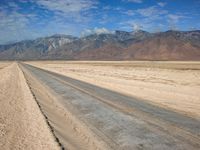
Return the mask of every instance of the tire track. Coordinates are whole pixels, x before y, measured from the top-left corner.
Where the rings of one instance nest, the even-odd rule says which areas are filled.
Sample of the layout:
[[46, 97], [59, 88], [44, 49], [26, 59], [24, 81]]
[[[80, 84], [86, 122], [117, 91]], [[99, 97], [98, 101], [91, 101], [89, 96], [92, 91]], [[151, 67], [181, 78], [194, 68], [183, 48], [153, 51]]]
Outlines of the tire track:
[[[152, 115], [142, 111], [136, 108], [128, 107], [121, 105], [100, 97], [79, 87], [74, 85], [51, 74], [48, 75], [50, 75], [56, 80], [79, 91], [89, 95], [97, 100], [98, 100], [105, 104], [110, 106], [115, 109], [131, 116], [136, 116], [144, 121], [149, 123], [149, 124], [154, 126], [157, 128], [161, 129], [161, 130], [170, 134], [177, 137], [177, 134], [179, 138], [182, 137], [186, 138], [190, 143], [200, 147], [199, 140], [200, 142], [200, 138], [199, 135], [194, 135], [194, 134], [179, 126], [173, 123], [165, 121], [165, 120], [157, 118]], [[151, 128], [151, 130], [156, 130], [152, 128]], [[171, 132], [172, 130], [176, 132]], [[183, 140], [185, 140], [184, 138]]]
[[[45, 90], [41, 89], [41, 91], [38, 91], [37, 87], [34, 87], [35, 85], [32, 86], [32, 81], [34, 78], [33, 82], [37, 82], [35, 80], [36, 80], [35, 76], [33, 77], [31, 73], [31, 79], [30, 77], [29, 70], [27, 74], [27, 68], [25, 71], [25, 75], [30, 88], [32, 93], [34, 96], [41, 111], [48, 122], [47, 124], [49, 125], [51, 130], [62, 149], [68, 149], [67, 144], [68, 146], [68, 141], [64, 141], [67, 140], [71, 140], [71, 139], [63, 137], [67, 133], [60, 133], [59, 129], [63, 132], [63, 131], [67, 131], [69, 127], [63, 129], [63, 128], [58, 127], [59, 125], [58, 120], [67, 125], [70, 125], [73, 130], [74, 133], [71, 134], [75, 133], [77, 137], [81, 138], [81, 140], [85, 141], [81, 144], [88, 144], [87, 146], [85, 145], [81, 145], [83, 147], [80, 147], [80, 143], [76, 143], [76, 148], [75, 150], [78, 149], [97, 150], [107, 150], [111, 149], [109, 146], [105, 145], [105, 143], [100, 142], [96, 139], [96, 135], [91, 135], [90, 131], [87, 131], [87, 129], [85, 129], [90, 127], [84, 127], [84, 125], [81, 125], [86, 123], [82, 120], [80, 121], [75, 118], [74, 119], [74, 114], [71, 114], [71, 112], [67, 110], [63, 109], [63, 107], [57, 102], [52, 101], [52, 94], [46, 86], [40, 83], [43, 89], [43, 86]], [[54, 115], [60, 119], [56, 120], [55, 121], [53, 117], [52, 119], [52, 114], [48, 114], [50, 113], [45, 111], [48, 108], [45, 108], [44, 104], [40, 104], [41, 100], [37, 100], [37, 98], [41, 99], [45, 101], [42, 96], [37, 93], [40, 92], [47, 94], [54, 108], [53, 112], [54, 111], [59, 111], [60, 113]], [[113, 147], [112, 149], [117, 149], [112, 146]], [[77, 148], [77, 145], [79, 145], [78, 147], [80, 148]], [[93, 148], [88, 148], [88, 147], [92, 147]], [[72, 149], [74, 150], [74, 146]], [[30, 79], [30, 84], [29, 82]]]
[[112, 108], [118, 111], [130, 116], [134, 118], [135, 117], [139, 118], [144, 121], [148, 123], [149, 125], [147, 128], [151, 130], [156, 132], [159, 130], [166, 133], [171, 136], [182, 140], [186, 142], [188, 142], [195, 147], [200, 147], [199, 144], [199, 133], [195, 134], [191, 133], [190, 131], [185, 128], [179, 127], [181, 126], [173, 122], [169, 122], [169, 121], [159, 117], [153, 114], [149, 114], [148, 112], [141, 110], [138, 108], [130, 106], [124, 104], [124, 102], [119, 103], [118, 101], [113, 101], [109, 99], [105, 99], [104, 96], [99, 96], [95, 94], [95, 91], [92, 95], [91, 89], [87, 90], [82, 87], [72, 83], [65, 80], [68, 77], [64, 77], [55, 73], [27, 65], [28, 68], [31, 67], [36, 69], [37, 70], [45, 73], [53, 79], [61, 83], [67, 87], [70, 87], [75, 90], [85, 94]]

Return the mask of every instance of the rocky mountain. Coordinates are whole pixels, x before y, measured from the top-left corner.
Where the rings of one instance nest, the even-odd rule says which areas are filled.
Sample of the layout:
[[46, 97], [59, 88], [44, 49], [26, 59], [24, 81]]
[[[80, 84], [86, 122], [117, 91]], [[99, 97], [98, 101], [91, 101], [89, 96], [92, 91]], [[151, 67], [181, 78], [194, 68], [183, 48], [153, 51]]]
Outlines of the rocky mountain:
[[94, 34], [79, 38], [68, 35], [61, 35], [59, 34], [48, 37], [14, 43], [15, 44], [0, 45], [0, 60], [7, 59], [11, 60], [15, 59], [30, 60], [45, 59], [86, 60], [200, 60], [200, 30], [192, 31], [170, 31], [155, 33], [151, 33], [144, 31], [140, 30], [135, 32], [117, 31], [111, 34]]
[[69, 43], [77, 39], [78, 38], [69, 35], [65, 35], [57, 34], [52, 36], [41, 38], [39, 38], [34, 40], [30, 40], [18, 42], [13, 44], [5, 45], [0, 45], [0, 59], [42, 59], [49, 55], [52, 51], [56, 51], [60, 48], [65, 44]]
[[89, 60], [87, 59], [98, 60], [200, 60], [200, 31], [190, 31], [186, 32], [174, 31], [166, 31], [168, 32], [152, 33], [154, 34], [146, 33], [139, 37], [134, 36], [132, 36], [136, 38], [129, 40], [132, 42], [127, 47], [119, 46], [115, 44], [110, 44], [100, 48], [93, 50], [87, 50], [80, 52], [79, 53], [75, 55], [75, 59], [79, 60], [80, 59]]
[[199, 37], [194, 37], [190, 35], [191, 33], [184, 33], [170, 31], [163, 33], [159, 33], [148, 39], [138, 43], [130, 46], [129, 48], [125, 50], [124, 55], [125, 59], [131, 59], [133, 58], [139, 60], [137, 59], [152, 60], [200, 60], [200, 44], [199, 46], [200, 38], [200, 31], [196, 32], [198, 36]]

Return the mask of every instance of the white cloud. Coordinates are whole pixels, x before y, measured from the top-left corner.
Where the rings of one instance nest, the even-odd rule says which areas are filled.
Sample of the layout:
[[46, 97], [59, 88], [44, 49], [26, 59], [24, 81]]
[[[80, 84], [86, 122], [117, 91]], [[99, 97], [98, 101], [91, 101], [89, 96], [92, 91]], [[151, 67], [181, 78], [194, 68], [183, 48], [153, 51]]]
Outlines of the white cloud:
[[140, 29], [153, 32], [156, 31], [164, 29], [164, 27], [159, 24], [161, 23], [159, 23], [161, 19], [165, 18], [167, 20], [165, 17], [166, 16], [159, 17], [161, 16], [156, 16], [152, 17], [145, 17], [134, 19], [132, 19], [119, 23], [119, 26], [122, 28], [120, 29], [133, 31], [142, 30]]
[[108, 30], [109, 29], [103, 28], [96, 28], [92, 31], [94, 31], [94, 33], [99, 34], [111, 34], [113, 32]]
[[142, 0], [124, 0], [124, 1], [136, 3], [142, 3], [144, 1]]
[[16, 3], [12, 2], [8, 2], [8, 5], [10, 9], [20, 10], [18, 9], [20, 8]]
[[186, 18], [185, 16], [176, 14], [169, 14], [167, 15], [168, 19], [169, 27], [171, 30], [177, 30], [177, 28], [178, 30], [177, 25], [181, 19]]
[[141, 9], [136, 10], [136, 12], [137, 12], [141, 15], [147, 17], [157, 16], [165, 14], [169, 13], [168, 12], [167, 10], [160, 9], [155, 6], [150, 6], [152, 7], [149, 7]]
[[44, 7], [44, 8], [48, 9], [52, 11], [59, 11], [65, 13], [69, 13], [71, 12], [78, 13], [82, 11], [85, 11], [91, 9], [96, 7], [94, 6], [98, 3], [92, 0], [39, 0], [35, 2], [37, 3], [37, 4]]
[[157, 3], [160, 7], [164, 7], [167, 3], [163, 2], [159, 2]]
[[168, 15], [167, 15], [169, 19], [169, 21], [176, 23], [179, 22], [180, 19], [185, 18], [183, 15], [170, 14]]
[[136, 31], [144, 29], [144, 30], [148, 30], [150, 25], [150, 24], [149, 22], [145, 22], [147, 21], [143, 19], [132, 19], [128, 20], [124, 22], [119, 23], [120, 27], [121, 26], [120, 28], [123, 30]]
[[101, 9], [106, 10], [111, 10], [113, 8], [110, 6], [105, 6]]
[[99, 34], [97, 35], [102, 34], [113, 34], [114, 32], [107, 29], [103, 27], [104, 28], [99, 28], [95, 27], [94, 29], [85, 29], [81, 34], [82, 37], [85, 36], [93, 34]]
[[128, 11], [125, 10], [120, 12], [122, 12], [122, 14], [127, 14], [125, 15], [131, 16], [135, 15], [135, 12], [132, 10], [126, 10]]
[[9, 5], [13, 6], [16, 9], [8, 10], [7, 8], [1, 7], [0, 10], [0, 19], [1, 17], [0, 26], [0, 35], [4, 35], [2, 36], [0, 36], [0, 42], [1, 44], [9, 41], [18, 41], [32, 38], [34, 35], [33, 31], [28, 27], [29, 23], [29, 20], [34, 19], [35, 19], [36, 16], [33, 14], [23, 14], [18, 12], [18, 6], [10, 3]]
[[105, 14], [103, 14], [101, 18], [98, 19], [100, 20], [95, 20], [101, 24], [104, 24], [109, 23], [107, 22], [111, 20], [106, 12]]
[[161, 9], [155, 6], [151, 6], [153, 7], [150, 7], [143, 9], [136, 10], [136, 13], [138, 13], [142, 16], [140, 18], [132, 19], [126, 21], [126, 20], [118, 24], [120, 25], [122, 29], [131, 30], [137, 30], [142, 28], [143, 30], [147, 30], [153, 32], [155, 32], [165, 30], [169, 28], [174, 30], [178, 29], [179, 25], [184, 23], [185, 20], [188, 19], [192, 18], [188, 16], [188, 14], [179, 13], [173, 14], [171, 14], [167, 11], [163, 9]]
[[139, 24], [135, 23], [133, 23], [133, 30], [136, 31], [143, 29], [141, 28], [143, 27]]
[[[49, 12], [54, 12], [50, 19], [46, 20], [47, 19], [41, 19], [40, 15], [32, 9], [32, 13], [26, 14], [19, 10], [25, 9], [15, 2], [8, 2], [7, 5], [0, 6], [0, 35], [5, 35], [0, 37], [0, 44], [6, 43], [10, 41], [20, 41], [26, 39], [31, 39], [43, 36], [45, 36], [57, 33], [79, 35], [79, 34], [83, 28], [88, 28], [87, 23], [93, 18], [93, 14], [89, 13], [89, 10], [95, 8], [97, 4], [96, 0], [36, 0], [38, 1], [32, 0], [20, 0], [20, 3], [30, 3], [33, 5], [30, 7], [38, 7], [43, 8], [43, 15], [49, 15]], [[101, 32], [98, 29], [97, 32]]]
[[98, 4], [97, 0], [39, 0], [34, 2], [36, 3], [36, 4], [45, 9], [49, 11], [51, 11], [57, 16], [63, 18], [63, 20], [65, 20], [67, 19], [73, 22], [80, 22], [82, 23], [90, 21], [91, 19], [94, 14], [90, 13], [89, 12], [89, 11], [97, 8], [97, 4]]

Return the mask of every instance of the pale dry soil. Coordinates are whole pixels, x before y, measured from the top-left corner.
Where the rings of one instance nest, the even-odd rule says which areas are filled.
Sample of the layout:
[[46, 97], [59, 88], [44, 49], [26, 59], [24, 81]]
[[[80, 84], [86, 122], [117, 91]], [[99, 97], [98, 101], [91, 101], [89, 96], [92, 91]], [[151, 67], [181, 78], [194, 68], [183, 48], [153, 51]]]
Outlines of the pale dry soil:
[[127, 150], [142, 149], [152, 150], [169, 149], [179, 150], [187, 149], [199, 149], [199, 126], [200, 122], [198, 120], [161, 108], [154, 106], [143, 101], [108, 90], [65, 76], [37, 68], [30, 65], [26, 65], [22, 63], [20, 67], [23, 71], [30, 87], [37, 98], [40, 105], [54, 129], [56, 135], [67, 149], [92, 149], [90, 150], [101, 149]]
[[3, 66], [3, 69], [0, 69], [0, 149], [5, 150], [46, 150], [54, 150], [59, 149], [58, 145], [55, 140], [46, 122], [44, 117], [40, 111], [40, 110], [30, 91], [22, 72], [19, 67], [17, 63], [11, 63], [7, 64], [3, 63], [0, 63], [0, 66]]
[[0, 69], [2, 69], [10, 64], [11, 62], [6, 61], [2, 61], [1, 63], [0, 61]]
[[[109, 149], [105, 143], [96, 136], [97, 133], [103, 137], [105, 142], [109, 143], [109, 139], [106, 135], [117, 138], [112, 138], [110, 143], [114, 142], [123, 143], [119, 146], [124, 147], [124, 143], [135, 146], [140, 143], [142, 138], [148, 135], [155, 140], [146, 139], [148, 150], [150, 147], [165, 148], [173, 147], [183, 148], [190, 147], [187, 142], [181, 141], [180, 135], [174, 135], [180, 131], [173, 130], [174, 134], [169, 135], [163, 131], [158, 130], [156, 127], [149, 125], [143, 121], [126, 115], [98, 101], [92, 97], [83, 94], [68, 86], [62, 81], [52, 78], [52, 75], [42, 73], [36, 69], [36, 74], [32, 73], [24, 68], [25, 78], [22, 71], [17, 63], [9, 62], [0, 63], [0, 149], [6, 150], [11, 149], [38, 150], [43, 149], [59, 149], [54, 137], [29, 88], [33, 91], [43, 111], [49, 118], [49, 123], [54, 126], [54, 131], [62, 143], [69, 149]], [[34, 66], [61, 74], [80, 80], [133, 97], [137, 97], [139, 100], [148, 102], [195, 118], [199, 121], [200, 115], [200, 62], [80, 62], [58, 61], [47, 61], [45, 62], [27, 62]], [[74, 106], [85, 106], [83, 111], [79, 110], [81, 114], [76, 113], [75, 109], [68, 104], [68, 101], [72, 101]], [[90, 127], [97, 125], [103, 131], [104, 135]], [[101, 124], [96, 124], [97, 120], [104, 122], [105, 127]], [[67, 101], [60, 103], [63, 97]], [[84, 121], [84, 119], [91, 123], [91, 125]], [[148, 145], [148, 143], [152, 144], [152, 142], [156, 145]], [[52, 89], [46, 85], [52, 86]], [[90, 119], [94, 116], [94, 120]], [[116, 129], [120, 129], [118, 133]], [[131, 130], [135, 132], [127, 132]]]
[[129, 61], [125, 62], [91, 62], [83, 61], [85, 62], [62, 61], [45, 61], [43, 62], [26, 62], [37, 67], [58, 73], [80, 80], [102, 87], [108, 89], [144, 100], [156, 105], [187, 115], [200, 119], [200, 62], [133, 62]]

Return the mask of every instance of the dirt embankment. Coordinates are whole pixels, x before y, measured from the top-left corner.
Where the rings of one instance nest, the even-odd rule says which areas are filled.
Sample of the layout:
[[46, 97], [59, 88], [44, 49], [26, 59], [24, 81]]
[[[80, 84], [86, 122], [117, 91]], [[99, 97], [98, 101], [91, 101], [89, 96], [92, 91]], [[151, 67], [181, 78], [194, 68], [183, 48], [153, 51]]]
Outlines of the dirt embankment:
[[6, 150], [9, 149], [23, 150], [22, 149], [27, 150], [31, 149], [44, 150], [44, 149], [49, 150], [49, 149], [53, 150], [59, 149], [57, 144], [54, 139], [54, 138], [47, 125], [44, 118], [41, 113], [27, 85], [23, 74], [17, 64], [14, 63], [0, 70], [0, 149]]
[[80, 80], [105, 88], [109, 89], [125, 94], [143, 99], [160, 106], [180, 112], [187, 115], [192, 116], [199, 118], [200, 116], [200, 77], [200, 62], [97, 62], [93, 61], [89, 62], [78, 62], [56, 61], [48, 61], [46, 62], [31, 62], [31, 64], [44, 69], [55, 72]]

